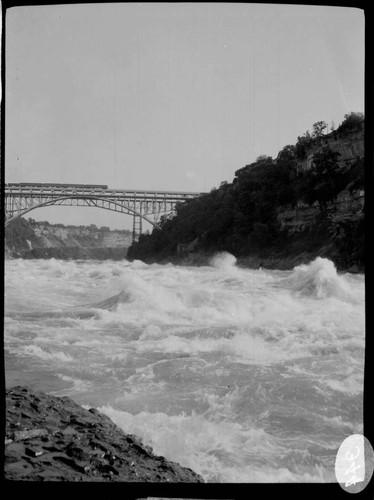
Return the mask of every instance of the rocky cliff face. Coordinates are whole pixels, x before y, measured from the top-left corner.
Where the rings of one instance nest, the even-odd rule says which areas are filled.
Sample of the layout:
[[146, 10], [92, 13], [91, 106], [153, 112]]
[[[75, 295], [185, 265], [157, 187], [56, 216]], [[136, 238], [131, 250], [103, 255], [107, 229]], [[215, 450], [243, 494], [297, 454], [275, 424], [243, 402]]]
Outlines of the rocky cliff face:
[[365, 158], [364, 133], [364, 121], [358, 123], [350, 129], [341, 132], [337, 131], [332, 132], [323, 136], [318, 139], [313, 141], [306, 151], [306, 156], [300, 163], [301, 170], [308, 170], [311, 168], [314, 154], [321, 150], [323, 147], [327, 146], [332, 150], [340, 154], [338, 161], [343, 165], [347, 162], [352, 162], [359, 158]]
[[6, 230], [5, 241], [5, 248], [6, 256], [16, 258], [48, 258], [99, 259], [122, 259], [126, 257], [128, 247], [131, 245], [131, 232], [126, 230], [111, 230], [107, 227], [99, 228], [95, 226], [65, 226], [61, 224], [52, 225], [47, 223], [33, 221], [32, 219], [27, 220], [20, 218], [12, 223]]
[[[286, 207], [282, 207], [278, 213], [278, 219], [282, 229], [291, 234], [302, 231], [317, 223], [317, 220], [320, 213], [318, 203], [310, 206], [304, 203], [300, 202], [296, 208]], [[327, 211], [332, 221], [345, 216], [353, 216], [356, 214], [363, 214], [364, 206], [364, 190], [357, 190], [352, 193], [345, 191], [339, 194], [336, 200], [328, 204]]]

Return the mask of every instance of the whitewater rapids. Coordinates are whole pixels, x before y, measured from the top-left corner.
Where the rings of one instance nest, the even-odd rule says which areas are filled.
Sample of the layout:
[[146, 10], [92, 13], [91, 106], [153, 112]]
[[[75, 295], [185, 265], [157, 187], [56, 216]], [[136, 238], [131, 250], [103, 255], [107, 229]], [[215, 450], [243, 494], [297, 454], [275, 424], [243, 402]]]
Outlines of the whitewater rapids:
[[238, 269], [233, 255], [219, 254], [212, 259], [209, 266], [195, 267], [108, 261], [10, 260], [5, 263], [5, 372], [7, 385], [24, 384], [53, 394], [70, 396], [80, 404], [97, 407], [127, 432], [136, 434], [158, 454], [191, 468], [210, 482], [335, 482], [334, 467], [336, 454], [342, 441], [351, 434], [363, 432], [363, 383], [365, 336], [365, 305], [364, 276], [337, 272], [332, 262], [321, 258], [290, 271]]

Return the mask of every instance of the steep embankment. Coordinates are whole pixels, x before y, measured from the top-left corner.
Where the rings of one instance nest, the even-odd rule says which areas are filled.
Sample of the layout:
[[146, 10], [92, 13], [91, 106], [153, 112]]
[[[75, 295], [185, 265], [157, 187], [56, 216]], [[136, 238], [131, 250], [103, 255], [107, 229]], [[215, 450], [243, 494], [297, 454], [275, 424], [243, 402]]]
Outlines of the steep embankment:
[[[246, 255], [237, 256], [237, 265], [240, 267], [256, 269], [261, 268], [284, 270], [290, 270], [299, 265], [308, 263], [319, 257], [327, 258], [333, 261], [338, 270], [352, 272], [364, 273], [364, 266], [362, 262], [353, 257], [342, 256], [340, 250], [332, 240], [328, 227], [324, 224], [315, 224], [305, 228], [299, 232], [289, 233], [285, 231], [269, 246], [256, 249]], [[201, 250], [197, 249], [189, 252], [176, 253], [167, 257], [161, 257], [157, 255], [143, 259], [148, 263], [172, 263], [176, 265], [191, 265], [196, 266], [209, 265], [212, 257], [218, 251], [226, 251], [221, 249], [217, 250]]]
[[[278, 211], [277, 219], [280, 227], [277, 237], [267, 242], [256, 242], [247, 251], [236, 254], [238, 265], [245, 267], [289, 270], [298, 265], [313, 261], [317, 257], [324, 257], [333, 261], [337, 269], [361, 273], [365, 271], [364, 256], [364, 241], [365, 223], [363, 210], [364, 202], [364, 196], [363, 191], [359, 190], [354, 193], [343, 192], [334, 203], [328, 205], [328, 217], [322, 217], [318, 205], [310, 206], [300, 203], [299, 208], [283, 207]], [[218, 251], [229, 251], [235, 255], [235, 251], [222, 245], [213, 245], [205, 246], [203, 237], [198, 237], [186, 243], [181, 244], [176, 241], [171, 247], [165, 249], [159, 244], [158, 250], [147, 254], [142, 252], [142, 247], [135, 248], [130, 254], [130, 258], [137, 258], [149, 263], [164, 263], [171, 262], [175, 264], [190, 265], [207, 265], [213, 255]]]
[[7, 227], [5, 238], [5, 251], [7, 257], [16, 258], [35, 258], [84, 259], [122, 259], [126, 257], [127, 250], [131, 243], [131, 233], [127, 231], [111, 230], [107, 227], [99, 228], [95, 226], [65, 226], [61, 224], [56, 225], [19, 218]]
[[93, 409], [86, 410], [67, 397], [59, 398], [40, 392], [35, 392], [26, 387], [17, 387], [6, 390], [6, 417], [4, 473], [7, 480], [48, 481], [96, 481], [105, 482], [116, 481], [139, 482], [204, 482], [203, 478], [190, 469], [183, 467], [160, 456], [155, 455], [150, 447], [144, 445], [133, 435], [127, 435], [106, 416]]
[[258, 157], [256, 161], [236, 171], [232, 183], [222, 182], [219, 188], [177, 207], [176, 216], [163, 222], [161, 230], [155, 230], [149, 235], [143, 235], [129, 249], [128, 258], [143, 260], [147, 262], [179, 262], [185, 264], [204, 264], [211, 255], [220, 251], [232, 253], [243, 266], [287, 269], [308, 262], [319, 256], [333, 260], [337, 269], [364, 272], [364, 239], [365, 229], [364, 204], [364, 118], [354, 113], [347, 116], [336, 131], [323, 135], [320, 129], [322, 122], [314, 124], [314, 132], [300, 137], [294, 146], [285, 146], [275, 159], [265, 155]]

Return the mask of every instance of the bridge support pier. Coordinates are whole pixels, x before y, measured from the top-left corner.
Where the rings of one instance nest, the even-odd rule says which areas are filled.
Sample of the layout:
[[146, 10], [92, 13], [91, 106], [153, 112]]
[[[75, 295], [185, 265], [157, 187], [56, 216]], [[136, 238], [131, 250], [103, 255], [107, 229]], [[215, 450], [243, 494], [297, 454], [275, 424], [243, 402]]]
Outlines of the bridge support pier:
[[142, 232], [142, 218], [140, 215], [134, 214], [133, 219], [133, 226], [132, 241], [134, 242], [138, 241], [139, 237]]

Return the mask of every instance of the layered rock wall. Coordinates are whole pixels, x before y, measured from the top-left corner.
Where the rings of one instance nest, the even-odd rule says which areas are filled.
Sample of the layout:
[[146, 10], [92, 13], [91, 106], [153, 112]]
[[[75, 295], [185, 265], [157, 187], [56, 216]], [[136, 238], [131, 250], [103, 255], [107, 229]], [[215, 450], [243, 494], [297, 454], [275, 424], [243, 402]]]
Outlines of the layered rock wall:
[[334, 131], [319, 138], [313, 141], [306, 151], [306, 157], [298, 163], [303, 171], [309, 170], [312, 166], [313, 158], [314, 154], [320, 151], [323, 147], [328, 146], [332, 150], [339, 153], [340, 155], [338, 159], [339, 163], [343, 164], [347, 162], [352, 162], [359, 158], [365, 158], [364, 129], [364, 121], [358, 123], [349, 130], [340, 132], [338, 131]]

